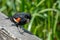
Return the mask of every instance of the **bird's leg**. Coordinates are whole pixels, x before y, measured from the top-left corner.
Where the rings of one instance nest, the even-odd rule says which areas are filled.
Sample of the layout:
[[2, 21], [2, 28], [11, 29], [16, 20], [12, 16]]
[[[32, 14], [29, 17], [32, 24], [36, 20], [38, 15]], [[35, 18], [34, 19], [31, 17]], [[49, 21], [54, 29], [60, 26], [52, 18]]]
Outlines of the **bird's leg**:
[[18, 30], [22, 35], [24, 31], [22, 27], [22, 26], [18, 26], [18, 28], [17, 26]]
[[22, 25], [19, 25], [18, 28], [19, 32], [22, 34], [25, 32], [31, 34], [32, 34], [32, 33], [24, 29]]

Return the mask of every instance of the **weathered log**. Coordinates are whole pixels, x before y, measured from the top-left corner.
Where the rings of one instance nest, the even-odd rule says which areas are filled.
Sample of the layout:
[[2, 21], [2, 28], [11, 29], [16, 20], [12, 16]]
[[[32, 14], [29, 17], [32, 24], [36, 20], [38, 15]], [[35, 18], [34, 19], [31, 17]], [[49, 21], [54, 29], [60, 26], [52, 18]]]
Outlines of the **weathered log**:
[[20, 31], [23, 31], [23, 34], [21, 34], [16, 26], [11, 25], [15, 23], [12, 23], [9, 19], [5, 19], [8, 17], [2, 13], [0, 13], [0, 40], [42, 40], [34, 35], [30, 34], [26, 32], [22, 29]]

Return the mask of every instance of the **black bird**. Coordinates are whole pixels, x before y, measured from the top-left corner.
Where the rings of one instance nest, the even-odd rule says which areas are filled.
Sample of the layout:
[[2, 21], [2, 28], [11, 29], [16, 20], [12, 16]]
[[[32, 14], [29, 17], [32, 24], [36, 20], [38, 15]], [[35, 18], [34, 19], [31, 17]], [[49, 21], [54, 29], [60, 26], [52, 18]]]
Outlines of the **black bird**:
[[31, 18], [31, 14], [26, 13], [22, 12], [21, 13], [17, 13], [15, 14], [11, 17], [10, 18], [11, 21], [15, 23], [18, 28], [18, 25], [23, 25], [27, 23], [29, 23], [29, 22]]
[[24, 29], [23, 26], [24, 24], [29, 23], [29, 22], [31, 19], [31, 14], [26, 13], [22, 12], [20, 13], [18, 13], [14, 14], [11, 18], [10, 16], [10, 20], [14, 23], [15, 23], [15, 24], [17, 27], [20, 33], [22, 34], [24, 33], [19, 30], [21, 29], [25, 32], [31, 34], [32, 34], [32, 33]]

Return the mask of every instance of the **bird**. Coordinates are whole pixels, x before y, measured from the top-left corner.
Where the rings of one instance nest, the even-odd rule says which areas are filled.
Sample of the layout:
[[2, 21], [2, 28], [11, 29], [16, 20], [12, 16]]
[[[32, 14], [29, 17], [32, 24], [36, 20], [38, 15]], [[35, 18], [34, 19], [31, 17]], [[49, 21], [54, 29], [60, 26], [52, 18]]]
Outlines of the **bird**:
[[31, 18], [31, 14], [22, 12], [20, 13], [15, 13], [11, 18], [10, 16], [10, 20], [18, 27], [18, 25], [25, 25], [25, 24], [30, 22]]
[[31, 18], [31, 14], [22, 12], [18, 13], [16, 13], [12, 16], [10, 18], [11, 22], [13, 22], [16, 26], [21, 34], [22, 34], [24, 33], [20, 31], [21, 29], [25, 32], [31, 34], [32, 34], [32, 33], [24, 29], [23, 26], [24, 25], [30, 22]]

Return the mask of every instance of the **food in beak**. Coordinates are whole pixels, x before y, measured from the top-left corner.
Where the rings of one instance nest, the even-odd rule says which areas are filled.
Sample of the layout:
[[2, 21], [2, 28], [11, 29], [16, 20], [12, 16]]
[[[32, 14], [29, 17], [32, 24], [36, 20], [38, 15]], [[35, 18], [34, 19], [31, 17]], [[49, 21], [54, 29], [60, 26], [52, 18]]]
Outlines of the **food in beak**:
[[31, 22], [29, 21], [31, 20], [27, 19], [27, 23]]

